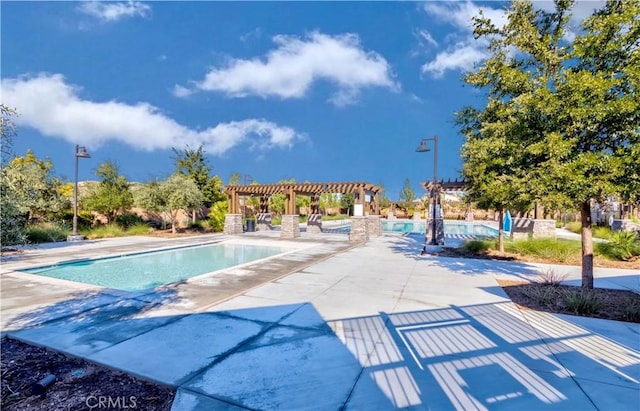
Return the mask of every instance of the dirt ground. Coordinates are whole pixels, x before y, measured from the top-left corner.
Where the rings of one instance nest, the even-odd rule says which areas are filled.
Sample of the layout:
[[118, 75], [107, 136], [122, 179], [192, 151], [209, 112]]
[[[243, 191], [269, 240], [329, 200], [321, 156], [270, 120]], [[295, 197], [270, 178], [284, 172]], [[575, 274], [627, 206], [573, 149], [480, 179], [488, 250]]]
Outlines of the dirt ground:
[[[76, 358], [72, 358], [56, 352], [27, 344], [8, 338], [3, 338], [1, 342], [1, 399], [0, 408], [4, 410], [21, 411], [34, 410], [51, 411], [56, 410], [127, 409], [158, 411], [170, 410], [175, 393], [173, 389], [141, 380], [120, 372]], [[40, 395], [35, 394], [32, 386], [50, 374], [55, 375], [55, 381]]]

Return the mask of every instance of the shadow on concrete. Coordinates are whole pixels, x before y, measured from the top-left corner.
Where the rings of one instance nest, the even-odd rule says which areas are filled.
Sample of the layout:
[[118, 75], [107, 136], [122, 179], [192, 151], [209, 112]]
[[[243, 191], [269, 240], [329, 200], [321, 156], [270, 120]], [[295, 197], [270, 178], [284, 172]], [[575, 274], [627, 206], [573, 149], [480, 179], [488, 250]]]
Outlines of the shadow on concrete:
[[566, 319], [534, 312], [525, 319], [512, 303], [459, 306], [403, 313], [382, 313], [372, 316], [325, 321], [310, 303], [306, 303], [189, 314], [169, 314], [162, 311], [162, 305], [177, 298], [170, 289], [156, 294], [117, 296], [107, 293], [79, 295], [73, 300], [38, 309], [19, 318], [12, 325], [22, 327], [6, 333], [11, 337], [44, 346], [122, 370], [143, 378], [179, 388], [174, 404], [174, 410], [240, 409], [278, 410], [283, 409], [478, 409], [634, 409], [640, 394], [640, 346], [628, 347], [596, 334]]

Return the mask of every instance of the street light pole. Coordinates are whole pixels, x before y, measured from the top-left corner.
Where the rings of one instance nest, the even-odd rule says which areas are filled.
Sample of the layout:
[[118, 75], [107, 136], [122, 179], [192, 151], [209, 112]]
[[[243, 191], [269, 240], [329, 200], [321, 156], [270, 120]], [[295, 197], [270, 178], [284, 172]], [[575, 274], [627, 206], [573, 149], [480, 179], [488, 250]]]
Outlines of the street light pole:
[[87, 152], [84, 146], [75, 145], [75, 171], [74, 194], [74, 205], [73, 226], [72, 233], [67, 239], [67, 241], [78, 241], [83, 239], [83, 236], [78, 235], [77, 231], [78, 211], [78, 166], [79, 158], [90, 158], [90, 154]]
[[438, 147], [438, 137], [436, 134], [432, 137], [423, 138], [420, 143], [416, 150], [418, 152], [426, 152], [430, 151], [427, 141], [434, 141], [434, 180], [433, 185], [431, 191], [431, 195], [433, 203], [432, 222], [432, 237], [429, 243], [431, 245], [438, 245], [437, 226], [436, 214], [437, 210], [437, 198], [438, 188], [437, 169]]

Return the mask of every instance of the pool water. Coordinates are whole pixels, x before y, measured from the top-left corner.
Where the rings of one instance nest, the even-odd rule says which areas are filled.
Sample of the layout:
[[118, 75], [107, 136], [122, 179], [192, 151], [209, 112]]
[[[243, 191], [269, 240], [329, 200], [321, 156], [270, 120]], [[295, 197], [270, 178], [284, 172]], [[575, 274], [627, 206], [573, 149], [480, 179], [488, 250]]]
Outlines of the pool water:
[[[445, 222], [444, 227], [444, 231], [445, 235], [470, 235], [494, 237], [498, 236], [498, 230], [489, 226], [477, 223], [455, 223]], [[384, 232], [417, 233], [426, 233], [426, 221], [419, 222], [395, 221], [381, 221], [383, 233]]]
[[289, 250], [279, 247], [271, 247], [237, 244], [228, 244], [222, 243], [191, 247], [186, 247], [175, 249], [100, 259], [81, 261], [52, 266], [21, 270], [28, 273], [127, 291], [140, 291], [150, 289], [161, 285], [180, 281], [203, 274], [280, 254]]

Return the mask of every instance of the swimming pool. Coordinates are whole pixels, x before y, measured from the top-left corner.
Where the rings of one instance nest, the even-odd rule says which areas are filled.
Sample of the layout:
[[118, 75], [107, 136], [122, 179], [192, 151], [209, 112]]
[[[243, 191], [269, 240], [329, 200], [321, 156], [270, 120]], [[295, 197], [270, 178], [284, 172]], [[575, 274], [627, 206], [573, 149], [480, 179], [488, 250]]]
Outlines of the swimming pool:
[[240, 244], [218, 243], [192, 247], [188, 247], [107, 258], [72, 262], [58, 265], [21, 270], [21, 271], [33, 274], [127, 291], [139, 291], [151, 289], [158, 286], [183, 280], [222, 269], [284, 253], [291, 250], [280, 247], [262, 246]]
[[[445, 235], [470, 235], [494, 237], [498, 236], [498, 230], [492, 227], [479, 223], [462, 223], [444, 222], [444, 231]], [[426, 221], [383, 221], [381, 223], [383, 232], [416, 233], [426, 233]]]

